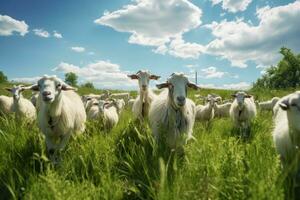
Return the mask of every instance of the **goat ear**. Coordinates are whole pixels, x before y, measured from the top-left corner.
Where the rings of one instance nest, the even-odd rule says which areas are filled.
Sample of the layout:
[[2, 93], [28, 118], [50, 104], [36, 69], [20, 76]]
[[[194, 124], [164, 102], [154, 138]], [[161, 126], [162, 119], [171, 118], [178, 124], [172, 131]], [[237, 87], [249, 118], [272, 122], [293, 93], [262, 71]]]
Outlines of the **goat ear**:
[[284, 110], [288, 110], [289, 109], [289, 105], [288, 100], [283, 100], [283, 101], [279, 103], [279, 106]]
[[27, 87], [24, 87], [25, 90], [28, 90], [39, 91], [39, 88], [37, 84], [32, 85]]
[[3, 88], [6, 90], [10, 92], [12, 91], [11, 88], [5, 87], [7, 88]]
[[234, 98], [236, 98], [238, 96], [235, 94], [230, 95]]
[[62, 90], [66, 91], [70, 90], [77, 91], [77, 88], [72, 87], [66, 84], [62, 84], [61, 89]]
[[138, 76], [135, 74], [130, 74], [132, 75], [127, 75], [129, 78], [134, 79], [138, 79]]
[[200, 89], [200, 87], [193, 83], [190, 82], [186, 85], [188, 85], [188, 87], [196, 90]]
[[167, 82], [159, 84], [158, 84], [155, 86], [159, 89], [165, 88], [169, 87], [170, 84]]
[[161, 77], [156, 75], [152, 75], [151, 74], [150, 79], [155, 80], [157, 80]]
[[244, 98], [251, 98], [253, 96], [248, 94], [244, 96], [246, 97]]

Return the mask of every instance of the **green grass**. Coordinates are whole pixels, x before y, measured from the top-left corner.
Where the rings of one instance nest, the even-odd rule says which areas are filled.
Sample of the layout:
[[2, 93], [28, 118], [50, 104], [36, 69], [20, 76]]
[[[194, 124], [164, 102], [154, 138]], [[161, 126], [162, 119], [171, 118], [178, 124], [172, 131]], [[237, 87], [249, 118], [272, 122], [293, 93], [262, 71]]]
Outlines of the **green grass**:
[[[232, 124], [229, 119], [215, 119], [209, 127], [198, 122], [195, 124], [194, 133], [196, 140], [191, 142], [184, 147], [184, 151], [171, 151], [162, 144], [155, 144], [147, 123], [141, 124], [132, 121], [132, 115], [128, 109], [121, 115], [119, 125], [109, 132], [103, 130], [99, 122], [88, 122], [86, 133], [76, 138], [72, 138], [67, 147], [61, 154], [62, 162], [57, 166], [53, 166], [46, 157], [44, 139], [36, 125], [30, 125], [16, 123], [13, 116], [4, 117], [0, 118], [0, 199], [157, 199], [284, 199], [284, 190], [285, 186], [281, 172], [279, 159], [274, 149], [271, 135], [272, 127], [272, 113], [260, 113], [252, 125], [251, 138], [247, 140], [241, 139], [233, 130]], [[281, 96], [287, 93], [283, 91], [251, 91], [261, 99], [267, 99], [273, 95]], [[213, 92], [229, 98], [232, 91], [220, 90], [201, 90], [202, 95]], [[79, 93], [84, 94], [97, 91], [80, 88]], [[0, 94], [9, 94], [3, 91], [0, 86]], [[25, 96], [30, 96], [31, 92], [27, 92]], [[189, 96], [193, 97], [195, 93], [191, 92]]]

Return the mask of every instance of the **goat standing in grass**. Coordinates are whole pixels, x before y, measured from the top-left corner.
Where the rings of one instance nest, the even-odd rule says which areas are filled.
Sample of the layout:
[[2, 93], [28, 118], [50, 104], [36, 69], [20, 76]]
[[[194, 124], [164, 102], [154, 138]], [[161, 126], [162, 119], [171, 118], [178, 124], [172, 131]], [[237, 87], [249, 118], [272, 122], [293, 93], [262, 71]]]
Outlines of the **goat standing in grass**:
[[231, 105], [230, 112], [230, 116], [233, 122], [235, 127], [239, 129], [239, 131], [242, 131], [243, 136], [249, 136], [248, 134], [250, 130], [250, 125], [251, 121], [255, 118], [257, 112], [256, 111], [256, 106], [254, 102], [254, 100], [252, 96], [244, 92], [236, 92], [238, 93], [232, 95], [235, 99]]
[[70, 137], [74, 134], [78, 134], [82, 133], [85, 129], [86, 114], [83, 103], [79, 95], [74, 92], [75, 88], [71, 87], [55, 76], [48, 76], [46, 75], [40, 79], [37, 83], [28, 88], [35, 91], [39, 91], [40, 98], [38, 103], [40, 106], [38, 113], [38, 121], [39, 127], [45, 136], [47, 149], [49, 155], [51, 160], [55, 163], [57, 162], [57, 155], [58, 151], [63, 149], [66, 145]]
[[13, 86], [12, 88], [6, 88], [6, 90], [11, 92], [13, 95], [13, 101], [12, 110], [15, 114], [17, 120], [22, 120], [24, 119], [29, 121], [30, 122], [34, 121], [36, 118], [36, 110], [34, 106], [31, 102], [30, 100], [24, 98], [22, 94], [22, 93], [25, 89], [25, 86], [21, 85], [17, 86]]
[[[198, 89], [198, 86], [190, 82], [186, 76], [182, 73], [173, 73], [167, 80], [167, 82], [157, 85], [158, 89], [167, 88], [167, 90], [163, 91], [152, 103], [150, 108], [149, 117], [150, 124], [154, 137], [158, 140], [165, 138], [167, 145], [171, 148], [175, 148], [184, 144], [190, 139], [192, 138], [192, 135], [195, 118], [196, 111], [194, 102], [187, 98], [187, 89], [189, 88]], [[164, 138], [162, 135], [166, 134]]]
[[6, 115], [12, 113], [13, 98], [11, 97], [6, 96], [2, 95], [0, 95], [0, 116], [2, 115]]
[[150, 72], [145, 70], [141, 70], [136, 73], [136, 74], [129, 75], [127, 76], [134, 80], [137, 79], [139, 84], [139, 94], [135, 100], [132, 107], [132, 113], [133, 111], [134, 118], [142, 120], [146, 117], [148, 116], [150, 106], [151, 102], [155, 99], [156, 95], [156, 94], [153, 93], [151, 89], [149, 89], [149, 84], [150, 80], [157, 80], [161, 77], [156, 75], [150, 74]]

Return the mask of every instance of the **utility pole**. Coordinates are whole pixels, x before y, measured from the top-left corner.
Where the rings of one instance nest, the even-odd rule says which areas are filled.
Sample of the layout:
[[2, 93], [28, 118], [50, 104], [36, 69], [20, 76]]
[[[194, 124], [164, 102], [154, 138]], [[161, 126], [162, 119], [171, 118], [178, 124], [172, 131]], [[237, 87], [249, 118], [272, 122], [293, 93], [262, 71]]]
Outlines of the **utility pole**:
[[197, 70], [195, 70], [195, 80], [196, 86], [198, 84], [197, 81]]

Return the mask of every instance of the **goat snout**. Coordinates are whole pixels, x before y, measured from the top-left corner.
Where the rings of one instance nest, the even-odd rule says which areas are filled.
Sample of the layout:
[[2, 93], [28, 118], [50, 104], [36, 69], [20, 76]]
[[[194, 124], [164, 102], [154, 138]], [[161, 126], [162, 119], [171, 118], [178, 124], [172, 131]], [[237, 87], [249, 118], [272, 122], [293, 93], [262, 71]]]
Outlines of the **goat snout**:
[[42, 92], [42, 94], [44, 97], [47, 96], [51, 95], [51, 92], [49, 91], [46, 91]]
[[178, 96], [177, 99], [179, 105], [182, 106], [185, 104], [186, 98], [183, 96]]
[[144, 90], [148, 89], [147, 88], [147, 85], [144, 85], [143, 83], [142, 88]]
[[51, 97], [51, 92], [49, 91], [44, 91], [43, 93], [42, 91], [42, 96], [44, 101], [47, 102], [49, 102], [53, 100], [53, 97]]

